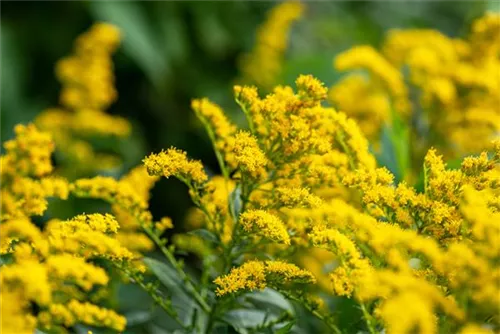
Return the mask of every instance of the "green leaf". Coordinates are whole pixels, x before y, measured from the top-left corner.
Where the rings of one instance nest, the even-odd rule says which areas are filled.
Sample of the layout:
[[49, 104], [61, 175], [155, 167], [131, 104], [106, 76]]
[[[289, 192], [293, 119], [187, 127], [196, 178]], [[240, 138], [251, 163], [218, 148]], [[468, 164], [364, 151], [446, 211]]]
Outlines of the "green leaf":
[[241, 198], [241, 187], [238, 185], [231, 193], [230, 195], [229, 195], [232, 201], [233, 205], [233, 215], [234, 217], [238, 217], [241, 212], [242, 205]]
[[195, 311], [197, 314], [197, 322], [200, 326], [206, 322], [206, 314], [202, 311], [191, 297], [185, 290], [185, 284], [174, 269], [167, 264], [152, 258], [145, 258], [143, 261], [151, 270], [160, 281], [166, 289], [168, 294], [171, 298], [172, 304], [183, 323], [188, 323], [194, 316]]
[[293, 306], [283, 295], [276, 291], [269, 288], [267, 288], [261, 291], [254, 292], [243, 297], [244, 298], [255, 306], [256, 308], [269, 311], [275, 314], [279, 314], [285, 311], [293, 315], [295, 314], [295, 310]]
[[206, 229], [198, 229], [189, 232], [186, 234], [197, 236], [209, 242], [216, 243], [218, 243], [217, 237], [211, 232]]
[[386, 166], [394, 175], [397, 183], [403, 180], [410, 168], [410, 132], [408, 126], [396, 111], [392, 111], [392, 123], [384, 125], [382, 130], [381, 143], [382, 147], [380, 152], [376, 153], [377, 159], [381, 165]]
[[11, 254], [2, 254], [4, 255], [0, 255], [0, 266], [6, 265], [12, 263], [13, 261], [13, 255]]
[[278, 334], [287, 334], [291, 332], [291, 330], [295, 324], [295, 319], [284, 326], [280, 328], [273, 333]]
[[181, 280], [178, 276], [175, 270], [165, 263], [151, 258], [145, 258], [143, 261], [151, 270], [164, 286], [172, 290], [177, 289], [183, 285]]
[[238, 310], [233, 310], [225, 314], [222, 319], [227, 323], [231, 325], [237, 332], [241, 334], [245, 334], [249, 333], [248, 329], [256, 327], [263, 325], [264, 321], [271, 320], [268, 316], [266, 312], [260, 310], [244, 309], [236, 309]]
[[151, 312], [147, 311], [134, 311], [136, 312], [125, 313], [124, 316], [126, 317], [127, 321], [127, 326], [134, 326], [142, 324], [149, 322], [152, 318], [152, 316]]

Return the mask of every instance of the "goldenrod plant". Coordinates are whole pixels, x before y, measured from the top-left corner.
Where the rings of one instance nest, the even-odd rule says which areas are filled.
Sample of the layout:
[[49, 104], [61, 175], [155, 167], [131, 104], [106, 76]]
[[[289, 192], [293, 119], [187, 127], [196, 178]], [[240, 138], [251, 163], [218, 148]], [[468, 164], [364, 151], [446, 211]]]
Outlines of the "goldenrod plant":
[[249, 53], [241, 55], [240, 64], [240, 69], [242, 76], [242, 80], [259, 86], [268, 90], [272, 90], [275, 85], [280, 82], [283, 70], [283, 66], [288, 45], [289, 37], [292, 26], [295, 22], [301, 18], [305, 9], [305, 5], [298, 1], [285, 1], [274, 6], [267, 14], [266, 20], [257, 28], [253, 49]]
[[[118, 313], [113, 297], [116, 279], [138, 286], [149, 295], [161, 311], [164, 328], [157, 324], [151, 332], [178, 333], [423, 333], [494, 333], [500, 330], [500, 224], [500, 141], [484, 132], [484, 139], [493, 139], [487, 150], [463, 158], [459, 168], [448, 167], [439, 148], [428, 148], [422, 166], [424, 186], [420, 189], [408, 182], [396, 181], [394, 175], [377, 161], [363, 132], [356, 120], [326, 104], [329, 89], [312, 75], [299, 75], [294, 86], [276, 86], [265, 96], [254, 86], [234, 86], [234, 98], [247, 122], [243, 128], [233, 123], [220, 106], [206, 98], [192, 100], [192, 109], [208, 133], [221, 174], [213, 173], [183, 150], [172, 147], [147, 155], [141, 164], [120, 178], [100, 175], [74, 179], [64, 177], [50, 159], [57, 147], [57, 128], [43, 131], [33, 124], [16, 126], [16, 137], [4, 144], [5, 151], [1, 158], [1, 325], [2, 333], [72, 333], [90, 328], [94, 332], [133, 332], [133, 317]], [[173, 222], [169, 217], [154, 217], [149, 208], [149, 191], [160, 178], [175, 178], [184, 184], [194, 207], [186, 213], [186, 221]], [[394, 100], [411, 115], [407, 89], [397, 70], [386, 71], [392, 64], [370, 48], [360, 47], [339, 63], [376, 62], [373, 70]], [[78, 86], [69, 85], [62, 101], [74, 108], [94, 108], [101, 110], [115, 98], [110, 87], [105, 98], [89, 99], [95, 93], [76, 75]], [[73, 218], [52, 217], [48, 209], [54, 198], [62, 202], [69, 198], [98, 200], [109, 205], [109, 212], [77, 212]], [[108, 42], [116, 40], [115, 27], [99, 24], [90, 30], [100, 32], [102, 45], [91, 43], [92, 57], [109, 53]], [[346, 325], [342, 319], [349, 311], [355, 322]], [[90, 34], [77, 42], [85, 51]]]
[[491, 12], [475, 20], [464, 38], [451, 38], [438, 31], [429, 29], [393, 29], [387, 33], [379, 51], [368, 45], [356, 46], [335, 57], [334, 68], [348, 74], [332, 86], [329, 93], [330, 102], [356, 120], [375, 148], [379, 147], [384, 134], [390, 136], [395, 132], [403, 132], [411, 144], [406, 154], [410, 156], [402, 164], [411, 164], [412, 169], [419, 166], [429, 146], [436, 146], [448, 158], [462, 157], [488, 148], [490, 143], [500, 132], [500, 78], [498, 74], [500, 70], [500, 14]]
[[120, 164], [119, 158], [114, 155], [97, 150], [91, 140], [106, 137], [126, 137], [130, 134], [131, 128], [130, 122], [121, 117], [108, 114], [104, 111], [118, 98], [114, 83], [113, 64], [111, 56], [120, 43], [120, 30], [111, 24], [99, 23], [77, 38], [71, 55], [60, 60], [56, 66], [56, 74], [62, 86], [60, 97], [60, 107], [46, 109], [35, 118], [35, 124], [41, 129], [52, 134], [62, 161], [66, 167], [65, 174], [73, 177], [98, 170], [106, 170]]

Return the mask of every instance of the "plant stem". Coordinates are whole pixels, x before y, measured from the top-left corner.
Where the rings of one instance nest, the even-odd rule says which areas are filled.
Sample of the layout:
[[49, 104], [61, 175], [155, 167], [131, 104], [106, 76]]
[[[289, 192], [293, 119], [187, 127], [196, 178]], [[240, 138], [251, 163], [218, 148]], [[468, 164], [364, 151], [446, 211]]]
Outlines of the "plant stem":
[[312, 306], [306, 301], [302, 298], [296, 296], [289, 292], [281, 290], [277, 290], [280, 292], [285, 296], [291, 300], [295, 301], [299, 303], [325, 324], [330, 330], [337, 334], [342, 334], [342, 332], [332, 321], [332, 319], [326, 316], [319, 312], [316, 308]]
[[143, 224], [141, 224], [144, 230], [148, 235], [155, 243], [159, 248], [163, 254], [176, 270], [180, 277], [186, 284], [186, 289], [192, 296], [200, 306], [206, 313], [210, 312], [210, 307], [197, 291], [193, 284], [191, 280], [182, 269], [172, 253], [164, 246], [160, 238], [149, 228]]
[[365, 304], [362, 302], [360, 302], [361, 309], [367, 325], [368, 329], [371, 334], [376, 334], [377, 332], [373, 325], [371, 316], [367, 310]]
[[153, 286], [146, 284], [141, 277], [128, 270], [128, 269], [119, 264], [112, 262], [113, 266], [114, 266], [121, 271], [127, 275], [133, 282], [137, 284], [146, 292], [150, 295], [154, 302], [158, 305], [173, 319], [184, 329], [187, 329], [187, 327], [178, 317], [177, 313], [171, 306], [171, 302], [163, 297], [158, 295], [154, 290]]

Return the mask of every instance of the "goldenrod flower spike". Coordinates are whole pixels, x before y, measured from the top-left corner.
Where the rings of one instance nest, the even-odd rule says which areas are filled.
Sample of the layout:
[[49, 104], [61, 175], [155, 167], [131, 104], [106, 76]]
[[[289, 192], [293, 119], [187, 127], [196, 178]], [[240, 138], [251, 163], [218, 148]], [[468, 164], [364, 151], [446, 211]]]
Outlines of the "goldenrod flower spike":
[[14, 130], [16, 138], [12, 140], [6, 141], [3, 145], [6, 151], [6, 155], [2, 157], [2, 175], [16, 175], [38, 177], [42, 177], [52, 172], [53, 168], [51, 162], [51, 156], [55, 148], [54, 143], [50, 134], [39, 131], [32, 123], [26, 126], [18, 124]]
[[325, 99], [327, 95], [327, 89], [322, 82], [315, 78], [311, 75], [300, 75], [296, 80], [296, 84], [298, 91], [299, 96], [306, 100], [310, 100], [313, 102], [317, 102], [321, 101]]
[[39, 316], [40, 321], [44, 324], [60, 324], [69, 327], [77, 323], [82, 323], [94, 326], [104, 326], [119, 331], [124, 331], [126, 323], [126, 318], [111, 310], [99, 307], [95, 305], [73, 299], [66, 304], [59, 304], [55, 303], [51, 305], [47, 311], [42, 312]]
[[270, 240], [288, 245], [290, 244], [290, 237], [284, 224], [279, 218], [263, 210], [250, 210], [240, 214], [239, 223], [246, 232], [255, 233]]
[[299, 268], [292, 264], [279, 261], [249, 261], [237, 268], [233, 268], [229, 274], [224, 276], [218, 277], [214, 282], [217, 286], [216, 294], [219, 296], [241, 292], [243, 290], [263, 290], [266, 286], [286, 288], [286, 285], [290, 283], [296, 283], [300, 284], [315, 283], [315, 279], [313, 275], [307, 271]]
[[282, 71], [284, 54], [288, 43], [288, 37], [292, 24], [300, 18], [304, 11], [304, 5], [298, 1], [286, 1], [272, 8], [267, 14], [266, 21], [258, 28], [255, 45], [252, 51], [241, 58], [240, 68], [243, 75], [243, 79], [266, 89], [271, 89], [273, 85], [278, 82]]
[[157, 154], [152, 154], [143, 160], [145, 167], [150, 175], [161, 176], [168, 178], [171, 176], [177, 177], [186, 182], [192, 181], [197, 184], [203, 184], [208, 178], [203, 169], [203, 166], [200, 161], [192, 160], [188, 160], [186, 152], [173, 148], [171, 148], [166, 151], [163, 151]]
[[236, 166], [240, 168], [244, 172], [249, 174], [252, 178], [259, 179], [265, 178], [266, 174], [266, 167], [268, 163], [266, 155], [260, 148], [255, 137], [245, 131], [240, 131], [235, 136], [231, 146], [234, 159]]

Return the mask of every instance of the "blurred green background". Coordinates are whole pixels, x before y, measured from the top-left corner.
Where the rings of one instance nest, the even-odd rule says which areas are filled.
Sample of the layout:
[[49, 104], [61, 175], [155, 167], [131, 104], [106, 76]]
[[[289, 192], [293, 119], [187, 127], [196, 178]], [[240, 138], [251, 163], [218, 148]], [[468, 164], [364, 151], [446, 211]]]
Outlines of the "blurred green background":
[[[119, 148], [125, 162], [124, 167], [118, 174], [139, 163], [146, 154], [173, 145], [188, 151], [191, 156], [202, 160], [210, 172], [217, 173], [216, 161], [207, 138], [190, 109], [190, 100], [195, 97], [207, 96], [223, 106], [235, 122], [241, 123], [242, 118], [232, 99], [232, 86], [239, 74], [238, 60], [242, 53], [250, 51], [253, 46], [256, 28], [265, 20], [266, 12], [278, 3], [249, 1], [215, 2], [164, 1], [130, 2], [109, 1], [89, 2], [72, 1], [64, 2], [2, 2], [1, 39], [1, 142], [12, 136], [12, 128], [17, 122], [27, 123], [45, 108], [57, 105], [60, 86], [54, 76], [54, 66], [57, 60], [71, 52], [74, 39], [97, 21], [106, 21], [118, 25], [123, 33], [123, 43], [114, 57], [116, 80], [119, 98], [109, 111], [113, 114], [120, 114], [133, 122], [134, 129], [132, 137]], [[313, 74], [330, 86], [338, 77], [332, 66], [332, 60], [336, 54], [355, 44], [366, 43], [378, 46], [389, 28], [431, 28], [440, 30], [450, 36], [460, 36], [465, 34], [471, 21], [489, 9], [500, 9], [498, 1], [424, 1], [370, 2], [353, 1], [349, 2], [306, 2], [306, 14], [292, 29], [281, 82], [291, 84], [298, 74]], [[187, 193], [180, 183], [173, 180], [164, 181], [154, 189], [151, 206], [155, 216], [171, 215], [179, 224], [190, 204]]]

